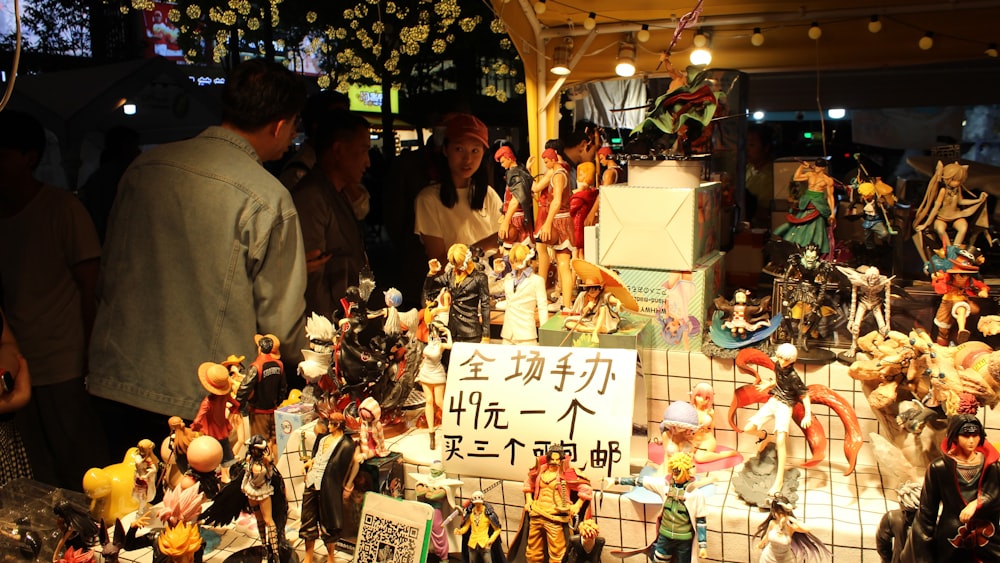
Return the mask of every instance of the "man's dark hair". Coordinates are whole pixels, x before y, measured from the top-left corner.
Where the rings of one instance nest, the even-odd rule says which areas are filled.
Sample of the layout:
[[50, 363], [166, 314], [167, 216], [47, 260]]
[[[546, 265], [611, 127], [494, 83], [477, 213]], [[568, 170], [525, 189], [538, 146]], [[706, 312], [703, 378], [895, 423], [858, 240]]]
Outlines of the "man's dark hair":
[[325, 112], [317, 119], [315, 132], [313, 137], [317, 153], [321, 154], [331, 147], [336, 142], [350, 140], [362, 129], [366, 130], [370, 127], [368, 121], [359, 114], [342, 109], [337, 109]]
[[329, 112], [335, 110], [350, 110], [350, 98], [345, 94], [341, 92], [333, 90], [323, 90], [309, 97], [302, 112], [303, 130], [307, 137], [312, 138], [316, 135], [316, 128], [320, 119]]
[[40, 121], [30, 114], [15, 110], [5, 110], [0, 113], [0, 148], [17, 150], [23, 153], [32, 152], [37, 152], [39, 161], [44, 153], [47, 144], [44, 129]]
[[222, 91], [223, 122], [245, 131], [256, 131], [271, 123], [283, 119], [291, 119], [302, 111], [306, 101], [306, 88], [301, 78], [280, 64], [260, 59], [252, 59], [239, 64], [230, 74]]
[[567, 131], [560, 135], [559, 139], [562, 141], [564, 148], [577, 147], [581, 142], [593, 140], [593, 134], [597, 129], [597, 125], [591, 121], [581, 120], [576, 123], [575, 128], [571, 131]]

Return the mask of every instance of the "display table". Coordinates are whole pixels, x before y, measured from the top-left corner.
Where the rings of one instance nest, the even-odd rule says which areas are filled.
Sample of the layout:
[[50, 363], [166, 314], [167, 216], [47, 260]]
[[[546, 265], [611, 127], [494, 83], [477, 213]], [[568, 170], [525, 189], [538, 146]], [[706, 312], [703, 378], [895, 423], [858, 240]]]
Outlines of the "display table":
[[[817, 467], [805, 470], [795, 513], [831, 548], [836, 563], [879, 562], [875, 547], [875, 532], [885, 511], [896, 508], [896, 476], [880, 472], [869, 444], [861, 448], [855, 473], [844, 477], [847, 466], [843, 451], [843, 425], [826, 407], [816, 405], [813, 412], [814, 420], [824, 426], [829, 439], [825, 460]], [[730, 429], [726, 417], [734, 388], [752, 382], [751, 378], [736, 371], [733, 360], [715, 359], [696, 353], [643, 350], [642, 359], [651, 392], [647, 410], [650, 414], [649, 426], [658, 425], [660, 414], [669, 401], [688, 400], [691, 387], [701, 381], [712, 383], [716, 394], [716, 424], [719, 443], [750, 455], [755, 451], [754, 437], [742, 436]], [[759, 554], [752, 535], [767, 514], [746, 505], [729, 486], [729, 478], [740, 467], [716, 472], [718, 480], [708, 501], [708, 561], [755, 562]], [[644, 546], [655, 538], [654, 522], [660, 506], [640, 504], [609, 490], [595, 506], [602, 536], [607, 539], [604, 561], [621, 561], [608, 555], [611, 550]], [[796, 365], [807, 384], [820, 383], [828, 385], [855, 405], [864, 436], [879, 429], [859, 384], [847, 375], [847, 365], [835, 364], [820, 366]], [[524, 501], [521, 481], [508, 480], [486, 493], [486, 499], [496, 508], [504, 528], [501, 539], [507, 547], [520, 522]], [[297, 451], [287, 451], [281, 461], [281, 472], [285, 475], [291, 508], [288, 538], [301, 549], [297, 534], [298, 506], [302, 488], [302, 470]], [[255, 543], [256, 530], [252, 518], [246, 516], [228, 529], [217, 529], [222, 535], [219, 549], [206, 555], [205, 561], [221, 562], [231, 553]], [[391, 449], [411, 459], [406, 450], [427, 449], [426, 429], [414, 429], [386, 441]], [[485, 490], [499, 480], [468, 475], [448, 475], [464, 482], [456, 491], [458, 499], [468, 499], [475, 490]], [[793, 426], [788, 441], [790, 463], [801, 462], [807, 455], [803, 434]], [[414, 498], [414, 481], [409, 473], [427, 473], [428, 467], [421, 463], [405, 463], [405, 498]], [[987, 430], [993, 438], [1000, 437], [1000, 418], [989, 411], [985, 417]], [[123, 553], [123, 560], [149, 562], [149, 551]], [[740, 425], [752, 415], [753, 407], [737, 412]], [[350, 561], [349, 555], [338, 553], [336, 561]], [[640, 563], [643, 557], [634, 557], [626, 561]]]

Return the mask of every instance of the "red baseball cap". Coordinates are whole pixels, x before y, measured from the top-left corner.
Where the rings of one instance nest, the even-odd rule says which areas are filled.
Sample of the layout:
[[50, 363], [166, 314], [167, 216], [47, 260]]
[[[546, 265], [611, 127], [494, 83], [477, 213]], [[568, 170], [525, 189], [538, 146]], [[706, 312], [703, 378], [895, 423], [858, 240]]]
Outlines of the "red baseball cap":
[[445, 139], [449, 141], [472, 140], [479, 142], [485, 147], [489, 147], [488, 131], [486, 125], [480, 120], [471, 114], [463, 113], [452, 113], [445, 117], [444, 123], [445, 127]]

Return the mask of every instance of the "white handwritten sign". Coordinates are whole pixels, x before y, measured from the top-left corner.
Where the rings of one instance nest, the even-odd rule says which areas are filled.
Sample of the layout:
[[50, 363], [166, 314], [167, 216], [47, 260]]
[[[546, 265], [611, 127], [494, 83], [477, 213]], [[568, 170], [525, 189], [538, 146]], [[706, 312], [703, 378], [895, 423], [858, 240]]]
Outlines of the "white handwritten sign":
[[628, 474], [636, 366], [636, 351], [623, 349], [534, 347], [456, 343], [451, 353], [442, 420], [443, 460], [448, 473], [517, 480], [523, 480], [539, 454], [543, 456], [550, 444], [560, 444], [572, 455], [574, 468], [586, 467], [584, 473], [595, 483], [604, 475]]

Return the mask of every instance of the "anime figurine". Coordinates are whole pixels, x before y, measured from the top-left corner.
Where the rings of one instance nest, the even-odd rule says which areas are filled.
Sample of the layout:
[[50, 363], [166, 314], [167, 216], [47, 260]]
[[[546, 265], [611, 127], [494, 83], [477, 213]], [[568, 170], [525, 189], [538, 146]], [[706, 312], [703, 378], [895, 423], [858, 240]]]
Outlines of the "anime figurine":
[[539, 255], [539, 274], [547, 280], [549, 268], [548, 251], [551, 247], [555, 254], [557, 263], [557, 274], [564, 309], [570, 307], [572, 303], [573, 277], [570, 263], [574, 248], [578, 243], [574, 240], [573, 223], [570, 213], [570, 201], [572, 186], [569, 176], [571, 167], [562, 160], [555, 148], [547, 148], [541, 155], [547, 169], [552, 171], [551, 175], [545, 177], [545, 182], [539, 181], [534, 184], [532, 190], [537, 194], [538, 202], [535, 237]]
[[71, 547], [64, 552], [62, 557], [58, 559], [57, 563], [94, 563], [94, 551], [89, 549], [86, 550], [82, 549], [75, 549]]
[[429, 270], [424, 285], [425, 301], [435, 301], [442, 290], [446, 290], [450, 296], [450, 307], [447, 324], [453, 339], [458, 342], [477, 342], [488, 343], [490, 339], [489, 327], [491, 306], [489, 296], [488, 281], [485, 274], [478, 269], [471, 250], [465, 244], [453, 244], [448, 251], [449, 265], [443, 270], [437, 259], [432, 259], [428, 262]]
[[133, 457], [135, 464], [132, 495], [138, 504], [137, 511], [143, 514], [156, 494], [156, 480], [159, 467], [159, 460], [154, 453], [154, 444], [151, 440], [143, 439], [137, 444], [136, 451]]
[[664, 452], [666, 458], [675, 453], [682, 452], [693, 453], [694, 449], [692, 439], [699, 426], [699, 419], [697, 411], [690, 403], [683, 401], [673, 401], [665, 409], [659, 426]]
[[543, 279], [535, 274], [530, 262], [534, 255], [534, 251], [524, 244], [514, 243], [508, 256], [513, 270], [503, 281], [506, 304], [501, 334], [504, 344], [518, 345], [523, 344], [538, 345], [537, 326], [542, 325], [548, 320], [548, 303], [545, 293], [545, 284]]
[[402, 293], [393, 286], [383, 292], [386, 308], [369, 313], [369, 318], [383, 317], [382, 331], [388, 339], [397, 339], [403, 335], [412, 336], [416, 332], [419, 321], [419, 313], [415, 308], [402, 313], [397, 309], [402, 303]]
[[808, 186], [786, 217], [787, 222], [774, 230], [774, 235], [801, 246], [815, 244], [822, 255], [831, 251], [831, 233], [836, 224], [836, 204], [834, 198], [834, 180], [828, 175], [826, 159], [819, 158], [812, 164], [802, 162], [795, 172], [793, 180], [799, 182], [807, 182]]
[[240, 405], [231, 395], [232, 383], [227, 369], [223, 365], [210, 362], [203, 362], [198, 369], [198, 377], [203, 387], [208, 393], [201, 403], [197, 414], [191, 425], [191, 429], [216, 439], [220, 444], [223, 454], [222, 462], [223, 480], [228, 481], [228, 469], [235, 461], [235, 456], [229, 439], [233, 428], [228, 415], [232, 411], [239, 411]]
[[599, 196], [598, 188], [595, 184], [595, 165], [591, 162], [581, 162], [577, 168], [577, 187], [570, 196], [569, 205], [569, 212], [572, 219], [573, 229], [573, 239], [575, 243], [574, 258], [584, 259], [584, 227], [595, 225], [596, 209]]
[[880, 521], [876, 537], [876, 547], [882, 563], [901, 563], [901, 555], [907, 540], [911, 526], [919, 506], [919, 502], [921, 494], [921, 483], [906, 481], [897, 490], [899, 508], [888, 511]]
[[576, 535], [572, 536], [569, 542], [567, 557], [567, 562], [586, 563], [601, 563], [602, 553], [606, 542], [605, 538], [601, 537], [599, 527], [595, 519], [588, 519], [580, 522]]
[[715, 434], [714, 411], [714, 390], [710, 384], [702, 382], [695, 385], [691, 390], [692, 406], [696, 409], [698, 425], [690, 438], [694, 451], [694, 458], [696, 463], [706, 463], [729, 457], [740, 456], [739, 452], [732, 450], [719, 451]]
[[[829, 305], [826, 286], [834, 280], [835, 269], [831, 262], [819, 259], [819, 247], [811, 243], [799, 253], [791, 255], [788, 260], [784, 275], [780, 281], [775, 280], [783, 288], [781, 305], [784, 321], [788, 325], [786, 339], [795, 341], [797, 346], [817, 359], [824, 359], [820, 351], [811, 351], [808, 344], [810, 338], [818, 337], [829, 317], [835, 317], [837, 310]], [[829, 353], [828, 359], [832, 359], [833, 354]]]
[[264, 550], [268, 563], [287, 563], [290, 550], [284, 537], [285, 524], [287, 519], [287, 501], [285, 496], [283, 479], [274, 464], [271, 450], [266, 437], [256, 433], [247, 441], [247, 452], [241, 465], [243, 479], [234, 479], [219, 491], [210, 507], [206, 510], [204, 521], [210, 525], [227, 525], [243, 511], [252, 512], [256, 519], [259, 536], [264, 544]]
[[506, 188], [502, 210], [502, 214], [498, 235], [504, 246], [510, 248], [514, 243], [531, 244], [534, 227], [534, 209], [531, 190], [534, 179], [529, 171], [519, 164], [513, 151], [510, 146], [502, 146], [494, 153], [494, 158], [506, 171], [505, 176]]
[[88, 510], [67, 500], [60, 500], [54, 505], [52, 510], [56, 517], [57, 527], [60, 535], [53, 552], [52, 561], [56, 562], [61, 554], [68, 548], [83, 550], [97, 545], [99, 538], [99, 524]]
[[520, 528], [511, 543], [508, 560], [535, 563], [544, 561], [557, 562], [562, 561], [567, 549], [567, 542], [570, 521], [582, 512], [584, 519], [590, 516], [590, 501], [594, 495], [588, 479], [577, 474], [570, 464], [570, 457], [559, 444], [552, 444], [545, 455], [539, 457], [524, 482], [525, 504]]
[[502, 530], [499, 518], [491, 504], [486, 503], [484, 493], [478, 490], [472, 493], [470, 505], [464, 509], [462, 525], [454, 531], [457, 536], [469, 536], [463, 539], [463, 562], [468, 563], [502, 563], [506, 561], [501, 544], [499, 540]]
[[360, 449], [365, 459], [370, 459], [374, 457], [383, 457], [389, 455], [390, 451], [385, 445], [383, 425], [381, 420], [382, 410], [377, 400], [373, 397], [368, 397], [361, 402], [358, 409], [360, 421], [359, 431]]
[[839, 271], [846, 276], [852, 286], [851, 303], [847, 327], [852, 336], [852, 342], [848, 351], [844, 353], [844, 357], [853, 358], [856, 353], [862, 322], [869, 313], [875, 320], [878, 332], [883, 336], [887, 335], [890, 329], [891, 311], [891, 283], [895, 276], [889, 277], [881, 274], [877, 267], [871, 266], [861, 266], [857, 269], [840, 266], [836, 266]]
[[454, 487], [460, 486], [464, 483], [459, 480], [447, 478], [441, 460], [436, 460], [431, 464], [429, 474], [411, 472], [410, 476], [416, 481], [415, 490], [416, 500], [431, 505], [434, 509], [430, 537], [432, 552], [443, 561], [447, 561], [450, 549], [448, 527], [445, 515], [451, 514], [453, 509], [458, 506], [454, 496]]
[[873, 250], [878, 246], [887, 244], [890, 236], [896, 234], [889, 217], [889, 211], [895, 206], [896, 202], [892, 187], [885, 183], [879, 178], [875, 178], [871, 181], [858, 183], [857, 192], [860, 198], [862, 226], [864, 230], [864, 238], [863, 243], [866, 249]]
[[[196, 485], [185, 490], [179, 486], [168, 490], [164, 495], [162, 507], [156, 511], [156, 516], [163, 524], [165, 529], [151, 531], [139, 537], [138, 531], [148, 525], [149, 513], [139, 513], [130, 526], [127, 535], [124, 531], [120, 520], [115, 519], [114, 537], [109, 540], [107, 531], [103, 524], [101, 528], [102, 554], [108, 563], [116, 563], [121, 551], [133, 551], [146, 548], [153, 548], [153, 561], [164, 561], [168, 555], [161, 551], [159, 538], [166, 530], [175, 529], [173, 534], [166, 537], [164, 544], [171, 551], [178, 554], [185, 552], [187, 548], [193, 549], [192, 555], [194, 562], [201, 563], [204, 550], [204, 542], [199, 543], [191, 528], [197, 529], [205, 496]], [[182, 532], [175, 530], [183, 524], [188, 528]]]
[[622, 169], [618, 164], [614, 158], [614, 153], [611, 147], [607, 146], [601, 146], [597, 152], [597, 156], [599, 165], [604, 168], [601, 178], [600, 186], [604, 186], [618, 183], [621, 181]]
[[428, 327], [429, 331], [428, 341], [423, 350], [423, 358], [417, 376], [417, 380], [423, 388], [425, 403], [425, 414], [429, 435], [429, 447], [432, 451], [436, 448], [435, 434], [437, 425], [437, 409], [443, 406], [444, 392], [447, 379], [447, 373], [442, 361], [443, 351], [451, 349], [453, 343], [450, 330], [442, 324], [436, 321], [430, 323]]
[[156, 543], [159, 553], [167, 557], [171, 563], [194, 563], [196, 554], [202, 549], [204, 543], [196, 523], [187, 523], [183, 522], [173, 526], [169, 526], [159, 533]]
[[804, 414], [799, 424], [803, 428], [808, 428], [811, 423], [811, 403], [806, 385], [802, 381], [794, 367], [798, 352], [794, 345], [787, 342], [778, 346], [774, 360], [774, 380], [763, 379], [755, 385], [758, 391], [768, 393], [770, 398], [745, 425], [743, 432], [760, 432], [758, 441], [759, 449], [763, 449], [771, 439], [764, 427], [766, 423], [773, 421], [773, 438], [777, 451], [777, 463], [774, 482], [769, 490], [769, 494], [775, 494], [782, 490], [787, 453], [786, 441], [792, 416], [792, 410], [798, 403], [804, 407]]
[[583, 260], [573, 260], [573, 268], [581, 282], [580, 291], [564, 322], [564, 327], [574, 332], [583, 332], [590, 333], [595, 341], [598, 334], [609, 334], [617, 331], [621, 318], [621, 308], [638, 311], [638, 305], [633, 297], [617, 274], [602, 267]]
[[[968, 165], [961, 165], [957, 162], [946, 165], [939, 161], [929, 183], [923, 200], [914, 217], [914, 242], [924, 261], [929, 258], [925, 248], [925, 230], [932, 225], [940, 240], [941, 247], [933, 252], [943, 256], [948, 246], [962, 246], [969, 233], [969, 244], [975, 244], [978, 233], [983, 232], [992, 245], [989, 233], [989, 216], [986, 204], [987, 194], [982, 191], [977, 197], [965, 187], [968, 171]], [[949, 227], [955, 231], [955, 237], [951, 238], [948, 232]], [[970, 222], [973, 229], [970, 234]]]
[[628, 154], [665, 154], [689, 157], [696, 154], [711, 153], [712, 120], [720, 106], [716, 92], [704, 67], [691, 65], [685, 72], [674, 68], [669, 59], [664, 55], [661, 60], [672, 79], [667, 92], [655, 100], [653, 107], [646, 117], [633, 131], [624, 152]]
[[1000, 466], [996, 463], [1000, 455], [987, 440], [982, 422], [973, 414], [957, 414], [950, 418], [946, 438], [942, 446], [943, 456], [931, 463], [925, 474], [919, 506], [902, 553], [902, 560], [917, 563], [929, 563], [943, 561], [1000, 561], [1000, 536], [995, 533], [1000, 514]]
[[831, 559], [831, 553], [822, 541], [810, 532], [809, 528], [794, 516], [792, 503], [784, 496], [779, 494], [774, 496], [770, 503], [769, 516], [758, 526], [753, 538], [760, 538], [757, 547], [763, 550], [758, 561], [762, 563], [813, 563]]
[[765, 339], [779, 327], [781, 320], [780, 314], [775, 319], [770, 319], [771, 305], [771, 296], [765, 296], [759, 299], [751, 299], [749, 290], [739, 289], [734, 292], [732, 301], [718, 295], [714, 302], [716, 310], [710, 328], [710, 334], [713, 342], [719, 347], [730, 349], [742, 347]]
[[[200, 435], [187, 426], [181, 417], [173, 416], [168, 419], [168, 426], [170, 431], [166, 444], [168, 450], [165, 455], [161, 448], [161, 454], [164, 458], [167, 472], [169, 473], [171, 464], [175, 464], [177, 469], [182, 473], [186, 472], [189, 467], [187, 459], [187, 450], [192, 440]], [[176, 485], [175, 481], [172, 477], [168, 479], [171, 485]]]
[[263, 335], [258, 334], [253, 337], [258, 350], [258, 356], [251, 364], [237, 394], [236, 400], [240, 406], [240, 412], [244, 417], [249, 416], [251, 434], [264, 436], [272, 448], [272, 457], [282, 454], [276, 451], [276, 439], [274, 417], [274, 411], [288, 391], [283, 364], [280, 358], [280, 343], [277, 337], [271, 334]]
[[353, 483], [359, 469], [359, 458], [356, 454], [356, 445], [352, 438], [344, 434], [345, 420], [343, 414], [333, 411], [333, 405], [325, 400], [317, 404], [318, 419], [315, 426], [316, 438], [311, 456], [304, 466], [305, 474], [299, 535], [305, 542], [305, 563], [313, 563], [315, 542], [317, 538], [321, 538], [330, 554], [334, 553], [335, 545], [345, 525], [345, 504], [354, 488]]
[[979, 273], [979, 267], [971, 253], [965, 250], [959, 250], [957, 257], [953, 259], [951, 268], [945, 271], [936, 271], [931, 274], [932, 285], [936, 293], [943, 296], [935, 315], [934, 324], [938, 327], [937, 344], [947, 346], [951, 341], [952, 318], [956, 323], [958, 329], [954, 339], [958, 345], [969, 340], [970, 332], [966, 326], [968, 316], [979, 314], [980, 306], [970, 299], [976, 297], [983, 298], [988, 297], [989, 287], [975, 276]]
[[309, 342], [309, 349], [302, 349], [303, 361], [297, 365], [297, 374], [304, 379], [310, 387], [314, 386], [319, 388], [320, 392], [313, 391], [312, 395], [316, 396], [334, 391], [336, 387], [330, 375], [332, 367], [334, 349], [337, 336], [337, 330], [333, 323], [326, 317], [313, 312], [306, 320], [305, 332]]
[[182, 488], [187, 488], [198, 484], [207, 498], [214, 499], [221, 486], [219, 475], [219, 467], [222, 461], [223, 455], [222, 447], [216, 439], [202, 434], [193, 439], [187, 448], [187, 456], [189, 468], [181, 478], [179, 484]]
[[[642, 550], [651, 561], [675, 561], [679, 563], [690, 563], [693, 543], [697, 542], [699, 561], [707, 556], [707, 531], [705, 498], [699, 489], [688, 491], [687, 486], [694, 478], [694, 460], [690, 453], [680, 452], [670, 455], [665, 462], [667, 472], [665, 476], [640, 476], [609, 479], [609, 484], [640, 486], [660, 495], [663, 504], [657, 525], [658, 534], [654, 543]], [[612, 553], [617, 556], [636, 555], [632, 552]]]
[[82, 487], [85, 493], [90, 500], [90, 510], [95, 519], [111, 522], [117, 518], [121, 518], [138, 508], [139, 502], [132, 494], [135, 487], [137, 447], [131, 447], [125, 454], [121, 462], [109, 465], [103, 468], [91, 468], [84, 475], [82, 481]]

